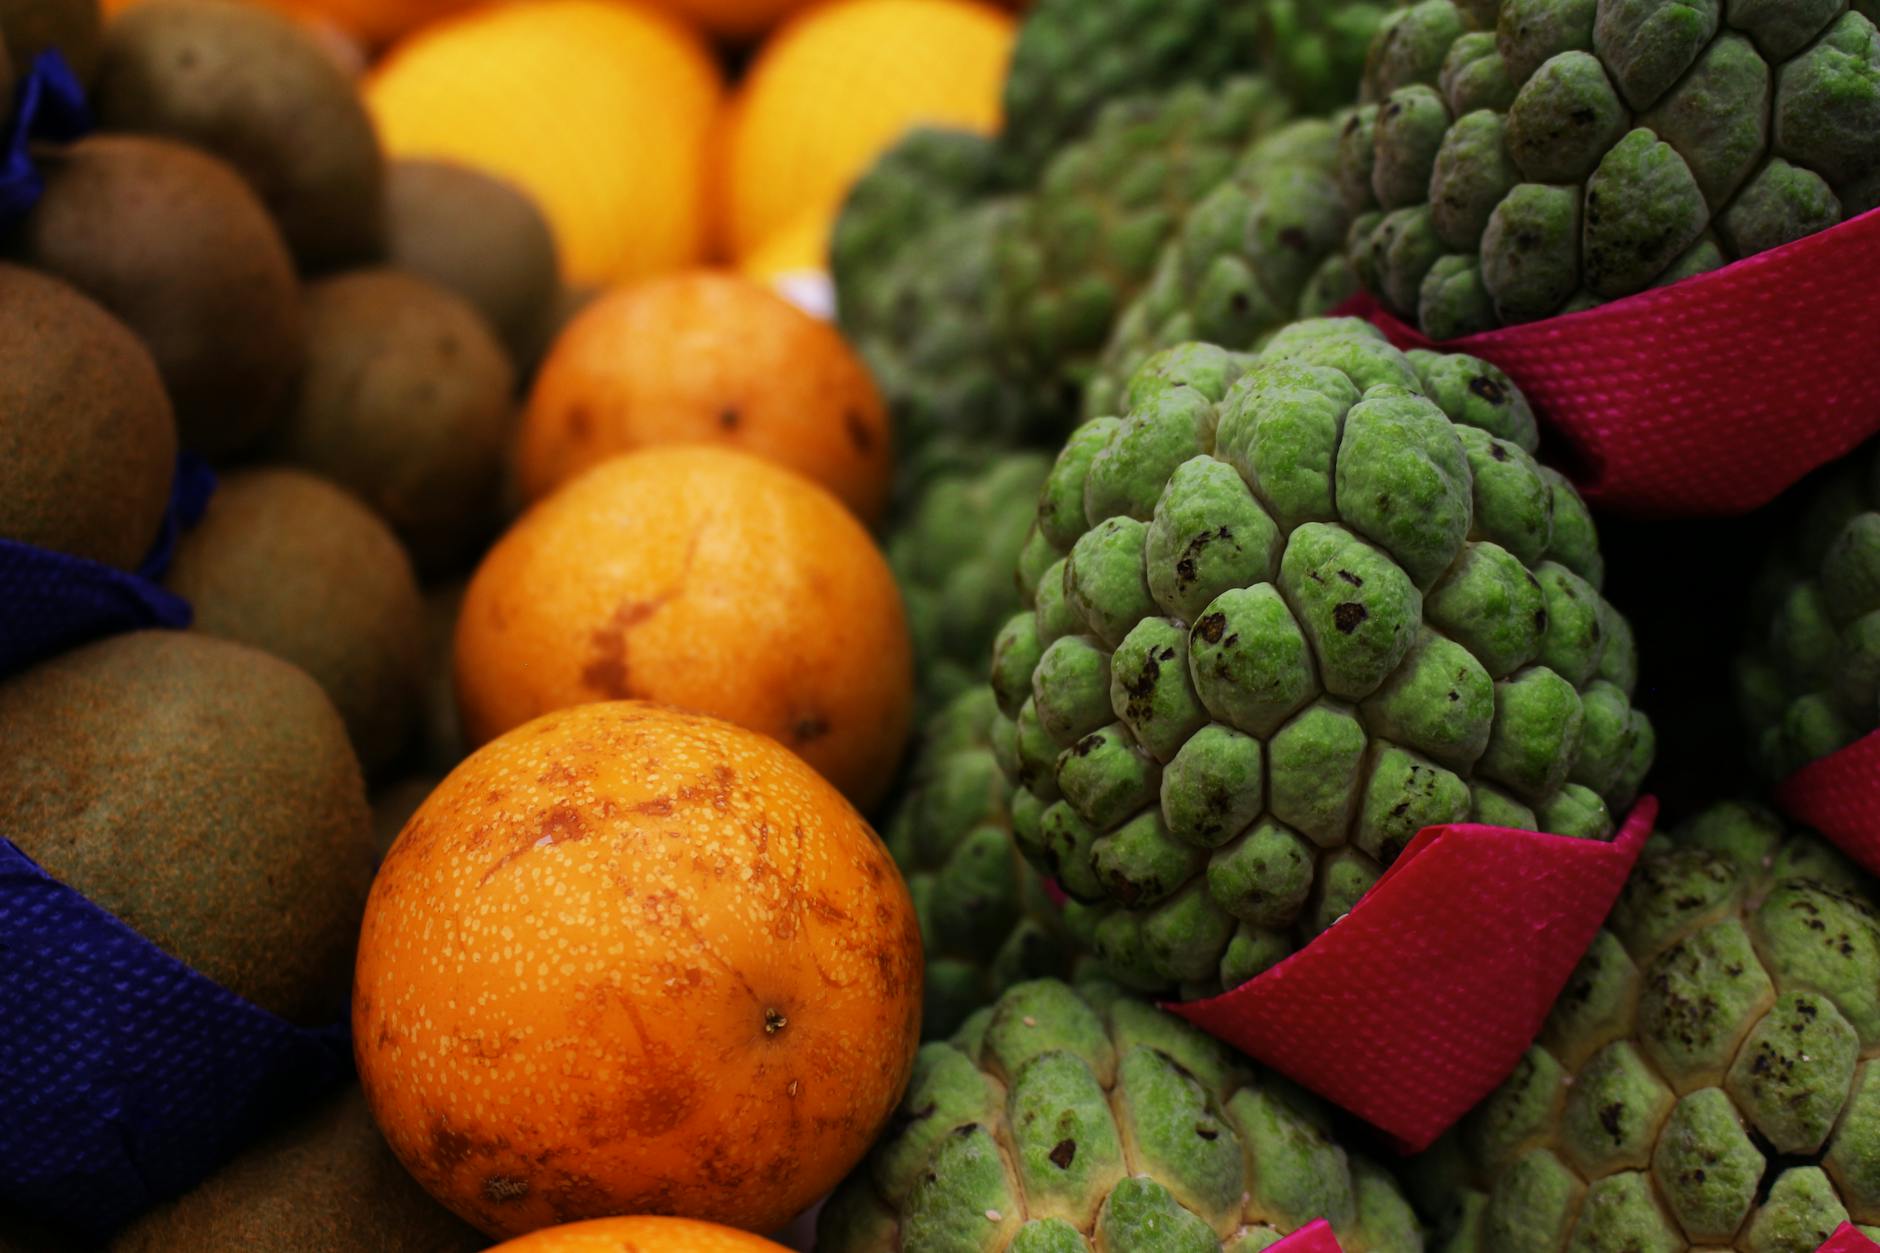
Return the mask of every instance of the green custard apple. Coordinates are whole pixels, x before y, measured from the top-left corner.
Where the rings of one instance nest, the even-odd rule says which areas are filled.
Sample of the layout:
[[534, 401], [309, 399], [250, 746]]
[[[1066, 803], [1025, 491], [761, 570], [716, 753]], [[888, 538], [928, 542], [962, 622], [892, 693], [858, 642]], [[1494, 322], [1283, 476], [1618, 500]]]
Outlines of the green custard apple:
[[830, 270], [837, 289], [837, 315], [842, 329], [853, 337], [871, 330], [881, 317], [885, 299], [878, 289], [880, 277], [891, 269], [897, 257], [937, 225], [991, 192], [995, 167], [992, 141], [975, 133], [943, 128], [916, 127], [903, 134], [852, 186], [831, 231]]
[[908, 791], [885, 827], [884, 839], [905, 876], [920, 921], [926, 963], [922, 1028], [929, 1039], [951, 1035], [968, 1015], [1020, 980], [1068, 974], [1074, 953], [1042, 880], [1017, 851], [1011, 834], [1009, 794], [990, 746], [990, 731], [998, 713], [991, 694], [982, 684], [959, 693], [926, 722], [911, 771]]
[[1291, 123], [1256, 143], [1225, 180], [1192, 209], [1161, 255], [1150, 283], [1120, 316], [1096, 372], [1084, 390], [1085, 417], [1120, 414], [1128, 381], [1154, 351], [1193, 341], [1251, 348], [1272, 332], [1301, 318], [1326, 314], [1356, 292], [1356, 279], [1344, 250], [1348, 221], [1336, 176], [1339, 122], [1319, 117]]
[[1151, 278], [1165, 243], [1174, 236], [1188, 210], [1226, 179], [1250, 144], [1286, 120], [1291, 108], [1280, 91], [1265, 79], [1240, 76], [1215, 89], [1188, 84], [1162, 95], [1129, 97], [1106, 105], [1085, 138], [1057, 152], [1003, 236], [998, 247], [997, 319], [1028, 374], [1062, 413], [1076, 414], [1078, 392], [1093, 371], [1118, 315]]
[[1027, 607], [1001, 631], [991, 674], [1003, 715], [994, 740], [1013, 787], [1013, 824], [1022, 849], [1078, 903], [1068, 918], [1112, 976], [1134, 988], [1206, 996], [1256, 976], [1342, 917], [1423, 826], [1463, 820], [1590, 838], [1608, 838], [1654, 755], [1651, 724], [1630, 705], [1637, 665], [1631, 630], [1599, 593], [1604, 569], [1589, 511], [1565, 479], [1536, 461], [1534, 415], [1507, 376], [1475, 358], [1398, 352], [1364, 322], [1330, 319], [1298, 323], [1275, 336], [1257, 359], [1198, 344], [1153, 357], [1132, 383], [1128, 416], [1089, 422], [1070, 437], [1041, 495], [1037, 528], [1018, 566]]
[[1597, 305], [1695, 275], [1817, 232], [1880, 204], [1880, 39], [1871, 5], [1840, 0], [1424, 0], [1394, 15], [1374, 42], [1365, 78], [1370, 103], [1348, 124], [1341, 172], [1354, 216], [1353, 259], [1366, 283], [1390, 308], [1439, 340]]
[[1843, 1222], [1880, 1238], [1880, 917], [1872, 884], [1814, 836], [1789, 836], [1773, 816], [1740, 804], [1707, 810], [1670, 840], [1655, 837], [1535, 1043], [1515, 1072], [1420, 1169], [1427, 1199], [1446, 1209], [1444, 1253], [1554, 1253], [1558, 1251], [1814, 1253]]
[[1322, 1107], [1180, 1020], [1103, 983], [1073, 988], [1053, 979], [1019, 984], [972, 1017], [950, 1041], [925, 1044], [892, 1129], [823, 1209], [817, 1237], [822, 1253], [1093, 1253], [1255, 1253], [1323, 1217], [1329, 1220], [1346, 1253], [1417, 1253], [1426, 1246], [1415, 1216], [1395, 1183], [1377, 1166], [1340, 1148]]
[[990, 648], [1000, 628], [1020, 604], [1013, 571], [1029, 532], [1039, 490], [1052, 465], [1049, 455], [1035, 451], [998, 452], [952, 443], [931, 445], [909, 468], [914, 480], [903, 516], [888, 539], [888, 557], [901, 589], [913, 638], [922, 700], [931, 708], [968, 689], [984, 689]]
[[1808, 488], [1798, 523], [1782, 527], [1751, 602], [1753, 642], [1736, 671], [1739, 705], [1751, 731], [1753, 756], [1769, 779], [1776, 780], [1867, 735], [1880, 725], [1880, 485], [1875, 446], [1870, 446], [1831, 469]]

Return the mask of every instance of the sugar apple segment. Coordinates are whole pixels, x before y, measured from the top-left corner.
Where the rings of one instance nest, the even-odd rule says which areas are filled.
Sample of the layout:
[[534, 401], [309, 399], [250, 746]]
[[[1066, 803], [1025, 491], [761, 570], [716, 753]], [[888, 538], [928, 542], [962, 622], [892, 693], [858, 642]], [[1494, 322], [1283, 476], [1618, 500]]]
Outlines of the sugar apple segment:
[[1000, 628], [1020, 603], [1013, 573], [1029, 537], [1039, 488], [1050, 468], [1049, 458], [1036, 452], [990, 452], [950, 442], [917, 455], [906, 475], [911, 480], [887, 543], [888, 558], [902, 592], [919, 666], [923, 707], [931, 712], [960, 692], [983, 685], [988, 656]]
[[1134, 987], [1203, 995], [1254, 976], [1343, 916], [1424, 826], [1469, 819], [1592, 838], [1611, 835], [1613, 807], [1628, 803], [1652, 757], [1650, 724], [1629, 704], [1636, 668], [1630, 632], [1596, 589], [1601, 570], [1591, 518], [1569, 484], [1537, 463], [1534, 416], [1505, 374], [1465, 357], [1398, 352], [1363, 322], [1312, 319], [1278, 331], [1256, 361], [1193, 344], [1152, 356], [1130, 386], [1132, 411], [1078, 429], [1046, 478], [1025, 563], [1032, 604], [1001, 631], [992, 672], [1007, 776], [1014, 786], [1019, 848], [1087, 907], [1090, 942], [1113, 976]]
[[[1124, 394], [1133, 375], [1154, 352], [1193, 340], [1255, 349], [1268, 334], [1299, 318], [1325, 314], [1356, 292], [1356, 279], [1342, 250], [1350, 222], [1335, 175], [1340, 119], [1313, 118], [1292, 123], [1255, 143], [1224, 180], [1193, 208], [1164, 249], [1146, 287], [1122, 312], [1083, 395], [1086, 418], [1123, 412], [1132, 400]], [[1268, 11], [1304, 8], [1275, 2]]]
[[1628, 1249], [1812, 1253], [1841, 1222], [1880, 1225], [1880, 917], [1871, 884], [1816, 837], [1788, 835], [1776, 817], [1755, 807], [1726, 804], [1695, 817], [1670, 840], [1656, 836], [1535, 1044], [1516, 1071], [1432, 1156], [1427, 1202], [1451, 1215], [1445, 1250]]
[[1339, 180], [1354, 227], [1346, 248], [1355, 274], [1388, 305], [1437, 340], [1551, 316], [1674, 282], [1828, 228], [1875, 205], [1880, 196], [1880, 42], [1872, 4], [1840, 0], [1469, 0], [1423, 0], [1391, 15], [1371, 47], [1365, 74], [1366, 104], [1348, 119], [1341, 139]]
[[1077, 410], [1075, 391], [1088, 379], [1121, 311], [1150, 280], [1165, 243], [1174, 235], [1190, 208], [1223, 182], [1251, 143], [1287, 120], [1291, 105], [1268, 79], [1239, 76], [1212, 88], [1189, 81], [1162, 94], [1121, 97], [1103, 106], [1087, 135], [1054, 153], [997, 247], [996, 317], [1039, 388], [1059, 394], [1066, 412]]
[[922, 1029], [930, 1039], [952, 1033], [971, 1011], [1016, 982], [1068, 972], [1072, 947], [1038, 875], [1017, 851], [1009, 792], [989, 738], [997, 713], [990, 690], [978, 686], [961, 692], [927, 721], [911, 767], [907, 792], [885, 827], [884, 839], [906, 878], [921, 926], [926, 962]]
[[1752, 755], [1768, 778], [1778, 779], [1865, 736], [1880, 723], [1880, 509], [1876, 509], [1875, 446], [1868, 445], [1807, 488], [1798, 522], [1773, 538], [1749, 606], [1750, 639], [1735, 673], [1739, 708], [1751, 738]]
[[1388, 1174], [1339, 1147], [1324, 1109], [1286, 1082], [1259, 1072], [1212, 1038], [1110, 985], [1037, 981], [1017, 985], [966, 1022], [950, 1042], [925, 1045], [898, 1117], [870, 1157], [837, 1191], [820, 1219], [818, 1247], [833, 1253], [851, 1250], [1115, 1250], [1220, 1252], [1258, 1250], [1323, 1217], [1350, 1253], [1421, 1253], [1424, 1237], [1409, 1205]]

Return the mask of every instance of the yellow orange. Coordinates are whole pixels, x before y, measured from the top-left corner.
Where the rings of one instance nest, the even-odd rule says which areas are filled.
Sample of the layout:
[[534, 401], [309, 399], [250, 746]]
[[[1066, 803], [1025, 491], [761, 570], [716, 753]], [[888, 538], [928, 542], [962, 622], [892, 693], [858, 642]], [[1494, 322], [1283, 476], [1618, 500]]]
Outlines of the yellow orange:
[[787, 1253], [781, 1245], [740, 1230], [681, 1218], [644, 1216], [599, 1219], [540, 1230], [495, 1247], [489, 1253]]
[[698, 446], [652, 448], [606, 461], [537, 504], [491, 549], [472, 579], [454, 636], [456, 689], [466, 736], [478, 744], [551, 710], [591, 701], [644, 699], [713, 715], [769, 735], [799, 754], [865, 809], [883, 797], [905, 743], [911, 718], [912, 662], [904, 610], [890, 570], [867, 532], [833, 495], [793, 472], [729, 449]]
[[396, 45], [368, 82], [367, 99], [391, 155], [453, 159], [508, 179], [534, 196], [556, 232], [566, 277], [575, 284], [621, 282], [699, 262], [706, 248], [705, 162], [723, 88], [718, 65], [699, 35], [669, 15], [631, 0], [532, 0], [482, 7], [418, 33]]
[[519, 446], [520, 480], [531, 498], [540, 497], [575, 475], [616, 454], [666, 444], [715, 444], [738, 449], [791, 468], [827, 487], [869, 524], [879, 521], [887, 506], [893, 467], [887, 411], [867, 369], [838, 332], [755, 282], [724, 272], [694, 271], [650, 280], [604, 297], [587, 307], [561, 334], [538, 376], [522, 425]]
[[918, 1048], [922, 963], [919, 929], [908, 892], [883, 844], [837, 791], [774, 741], [716, 720], [631, 701], [564, 709], [523, 726], [472, 754], [423, 803], [394, 842], [374, 882], [360, 938], [353, 1011], [354, 1055], [371, 1109], [397, 1156], [435, 1197], [493, 1236], [608, 1214], [670, 1212], [757, 1230], [774, 1230], [833, 1186], [857, 1163], [896, 1105]]
[[910, 125], [926, 123], [990, 132], [998, 125], [1000, 92], [1016, 28], [1011, 13], [971, 0], [831, 0], [792, 19], [764, 45], [726, 113], [717, 148], [714, 186], [725, 241], [732, 257], [744, 258], [804, 214], [833, 208], [859, 174]]

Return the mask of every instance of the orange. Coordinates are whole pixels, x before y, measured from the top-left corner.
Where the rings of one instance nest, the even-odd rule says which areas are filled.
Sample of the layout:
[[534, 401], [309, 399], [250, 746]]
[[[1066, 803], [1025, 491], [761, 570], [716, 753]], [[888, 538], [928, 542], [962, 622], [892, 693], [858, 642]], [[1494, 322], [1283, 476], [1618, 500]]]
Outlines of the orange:
[[539, 376], [520, 430], [519, 477], [533, 499], [614, 454], [660, 444], [713, 444], [736, 448], [791, 468], [824, 485], [871, 525], [880, 520], [887, 504], [893, 470], [886, 408], [866, 368], [838, 332], [757, 283], [732, 274], [698, 271], [656, 279], [610, 294], [587, 307], [559, 337]]
[[356, 969], [353, 1030], [359, 1073], [376, 1119], [399, 1158], [435, 1197], [493, 1236], [616, 1213], [674, 1213], [754, 1229], [775, 1229], [831, 1188], [859, 1161], [899, 1100], [918, 1046], [923, 957], [910, 897], [882, 843], [840, 794], [774, 741], [722, 722], [638, 702], [609, 702], [554, 712], [490, 743], [455, 769], [410, 819], [384, 860], [368, 901]]
[[507, 179], [534, 196], [555, 230], [567, 279], [576, 284], [611, 284], [690, 265], [702, 260], [706, 243], [705, 177], [707, 149], [723, 91], [718, 63], [698, 34], [667, 14], [630, 0], [532, 0], [488, 5], [421, 31], [396, 45], [367, 84], [367, 99], [390, 155], [452, 159]]
[[364, 42], [374, 45], [385, 43], [414, 29], [470, 7], [479, 0], [269, 0], [277, 5], [321, 18]]
[[472, 578], [455, 637], [455, 682], [466, 735], [478, 744], [550, 710], [591, 701], [640, 698], [710, 714], [771, 736], [799, 754], [865, 809], [883, 796], [906, 740], [911, 712], [912, 660], [903, 605], [885, 559], [853, 515], [825, 490], [789, 471], [740, 453], [712, 447], [666, 447], [629, 454], [603, 463], [535, 506], [494, 546]]
[[912, 124], [948, 125], [990, 134], [998, 125], [1002, 83], [1016, 29], [1011, 13], [971, 0], [831, 0], [794, 17], [763, 46], [728, 109], [717, 146], [714, 185], [725, 243], [732, 257], [742, 259], [808, 212], [832, 211], [855, 179]]
[[788, 1253], [781, 1245], [743, 1231], [681, 1218], [663, 1217], [626, 1217], [600, 1219], [541, 1230], [495, 1247], [490, 1253]]

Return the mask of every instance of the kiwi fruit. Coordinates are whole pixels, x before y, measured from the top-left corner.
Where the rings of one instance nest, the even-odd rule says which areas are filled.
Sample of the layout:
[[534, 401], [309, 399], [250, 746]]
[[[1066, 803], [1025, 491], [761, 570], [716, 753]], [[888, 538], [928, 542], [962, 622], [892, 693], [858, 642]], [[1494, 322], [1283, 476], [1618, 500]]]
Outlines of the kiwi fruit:
[[506, 354], [471, 303], [433, 283], [395, 269], [354, 271], [312, 283], [306, 291], [307, 362], [294, 403], [269, 446], [275, 458], [308, 468], [353, 490], [391, 524], [422, 570], [433, 572], [466, 562], [497, 527], [496, 494], [513, 415], [514, 372]]
[[397, 754], [413, 728], [422, 680], [422, 603], [410, 561], [391, 530], [356, 497], [326, 480], [297, 470], [268, 467], [226, 474], [199, 523], [182, 537], [164, 582], [195, 609], [193, 630], [250, 645], [294, 663], [318, 681], [340, 713], [364, 769], [370, 774]]
[[49, 48], [57, 48], [81, 82], [89, 86], [95, 78], [99, 57], [103, 19], [99, 0], [0, 0], [0, 49], [4, 50], [16, 77], [24, 77], [38, 53]]
[[374, 866], [371, 825], [361, 772], [337, 712], [316, 683], [296, 666], [242, 645], [188, 632], [144, 631], [108, 638], [48, 660], [0, 684], [0, 830], [39, 865], [175, 957], [229, 990], [298, 1024], [330, 1023], [345, 1013], [356, 939]]
[[111, 1253], [212, 1253], [223, 1250], [264, 1250], [268, 1253], [462, 1253], [487, 1248], [490, 1241], [432, 1199], [400, 1165], [373, 1122], [361, 1089], [355, 1084], [257, 1144], [191, 1192], [152, 1211], [118, 1235], [110, 1246]]
[[226, 457], [253, 443], [283, 412], [301, 365], [303, 348], [300, 294], [291, 258], [274, 223], [246, 183], [221, 160], [171, 140], [100, 134], [38, 156], [46, 192], [13, 236], [15, 256], [30, 266], [57, 275], [99, 302], [145, 341], [169, 392], [183, 446], [211, 457]]
[[173, 478], [177, 438], [169, 402], [148, 351], [129, 329], [65, 282], [0, 262], [0, 537], [87, 558], [123, 569], [136, 569], [158, 537]]
[[526, 372], [534, 368], [553, 330], [560, 292], [556, 246], [550, 226], [535, 201], [513, 184], [467, 166], [432, 159], [400, 159], [391, 163], [387, 183], [387, 258], [390, 263], [456, 292], [477, 307], [505, 345], [516, 365]]
[[374, 126], [350, 78], [308, 29], [285, 15], [236, 0], [143, 0], [114, 20], [106, 31], [93, 104], [105, 130], [161, 135], [192, 144], [225, 160], [244, 176], [276, 219], [291, 250], [304, 270], [324, 270], [374, 259], [382, 249], [385, 162]]

